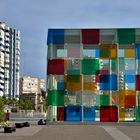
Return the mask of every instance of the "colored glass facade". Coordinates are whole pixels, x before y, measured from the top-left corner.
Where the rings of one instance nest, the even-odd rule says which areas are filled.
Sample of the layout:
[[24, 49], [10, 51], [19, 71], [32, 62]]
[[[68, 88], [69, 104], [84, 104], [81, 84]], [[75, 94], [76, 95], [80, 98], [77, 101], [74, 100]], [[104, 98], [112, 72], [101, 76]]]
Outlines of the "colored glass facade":
[[131, 29], [49, 29], [47, 43], [48, 47], [47, 64], [47, 89], [48, 93], [47, 97], [48, 111], [48, 121], [92, 121], [109, 122], [140, 121], [140, 52], [140, 29], [135, 29], [129, 28]]

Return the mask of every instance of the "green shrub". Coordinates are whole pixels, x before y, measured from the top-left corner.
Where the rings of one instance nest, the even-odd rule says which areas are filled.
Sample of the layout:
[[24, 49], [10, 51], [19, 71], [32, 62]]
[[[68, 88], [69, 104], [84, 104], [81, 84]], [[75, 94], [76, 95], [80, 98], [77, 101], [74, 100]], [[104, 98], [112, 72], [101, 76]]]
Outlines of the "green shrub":
[[3, 99], [4, 98], [0, 97], [0, 122], [4, 121], [4, 104]]

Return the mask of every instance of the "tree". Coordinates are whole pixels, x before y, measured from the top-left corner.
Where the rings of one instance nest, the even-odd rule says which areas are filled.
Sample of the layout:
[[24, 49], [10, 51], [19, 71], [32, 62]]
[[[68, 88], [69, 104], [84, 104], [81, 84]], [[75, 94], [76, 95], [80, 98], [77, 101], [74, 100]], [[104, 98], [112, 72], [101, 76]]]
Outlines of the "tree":
[[0, 122], [4, 121], [4, 101], [2, 97], [0, 97]]
[[22, 109], [27, 110], [30, 109], [28, 110], [34, 109], [33, 104], [31, 101], [23, 97], [21, 97], [19, 101], [19, 108]]
[[41, 91], [41, 95], [45, 100], [46, 96], [46, 90], [45, 92], [42, 88]]
[[47, 107], [48, 109], [46, 98], [47, 100], [46, 95], [46, 91], [42, 89], [41, 90], [41, 95], [43, 98], [43, 103], [42, 101], [43, 106], [43, 110], [46, 111]]

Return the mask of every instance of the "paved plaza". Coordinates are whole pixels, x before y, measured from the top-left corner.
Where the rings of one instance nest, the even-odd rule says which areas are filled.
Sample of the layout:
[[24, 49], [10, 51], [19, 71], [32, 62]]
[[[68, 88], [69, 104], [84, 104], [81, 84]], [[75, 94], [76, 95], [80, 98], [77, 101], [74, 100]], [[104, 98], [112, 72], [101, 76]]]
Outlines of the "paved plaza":
[[12, 133], [13, 134], [5, 134], [3, 133], [3, 129], [0, 129], [0, 140], [114, 140], [112, 139], [119, 140], [140, 140], [140, 126], [138, 125], [126, 125], [106, 124], [95, 124], [89, 125], [91, 124], [84, 125], [72, 124], [74, 125], [67, 124], [61, 125], [63, 124], [59, 124], [57, 125], [47, 125], [43, 126], [31, 125], [31, 127], [27, 128], [25, 128], [17, 129], [17, 131]]

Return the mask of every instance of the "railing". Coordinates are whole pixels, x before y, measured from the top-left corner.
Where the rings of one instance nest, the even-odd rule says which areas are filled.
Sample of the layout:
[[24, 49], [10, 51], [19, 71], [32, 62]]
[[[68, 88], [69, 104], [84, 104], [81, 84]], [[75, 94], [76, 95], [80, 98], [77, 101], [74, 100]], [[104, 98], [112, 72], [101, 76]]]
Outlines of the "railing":
[[46, 119], [46, 113], [40, 113], [26, 112], [20, 112], [18, 113], [10, 113], [10, 121], [38, 121], [40, 119]]

